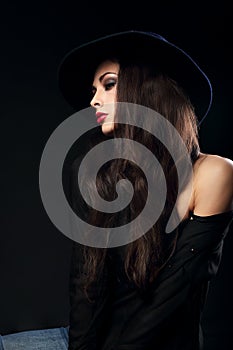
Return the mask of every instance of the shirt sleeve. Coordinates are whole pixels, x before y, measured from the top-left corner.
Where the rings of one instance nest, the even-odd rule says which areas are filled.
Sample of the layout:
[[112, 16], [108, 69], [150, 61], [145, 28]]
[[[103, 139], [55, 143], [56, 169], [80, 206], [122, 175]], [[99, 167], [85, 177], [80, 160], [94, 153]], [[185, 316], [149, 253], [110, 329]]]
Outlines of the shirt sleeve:
[[[220, 262], [224, 238], [226, 237], [232, 218], [232, 212], [229, 212], [207, 217], [199, 217], [194, 215], [193, 217], [180, 226], [179, 235], [175, 252], [160, 274], [145, 295], [147, 302], [143, 304], [138, 302], [138, 309], [141, 311], [134, 317], [128, 317], [122, 334], [121, 335], [125, 343], [133, 344], [140, 343], [141, 340], [146, 341], [159, 339], [161, 327], [165, 324], [182, 308], [190, 306], [192, 308], [191, 302], [193, 294], [200, 288], [205, 287], [207, 282], [217, 273]], [[203, 295], [201, 300], [205, 300], [205, 295]]]
[[85, 278], [85, 274], [83, 258], [83, 246], [77, 243], [74, 243], [72, 258], [70, 278], [70, 317], [69, 340], [69, 350], [96, 350], [98, 347], [98, 342], [100, 341], [101, 335], [107, 315], [107, 307], [106, 307], [108, 299], [106, 284], [107, 284], [106, 278], [107, 280], [106, 268], [98, 277], [88, 290], [88, 299], [84, 290]]
[[[175, 252], [147, 293], [143, 302], [135, 289], [127, 290], [126, 286], [122, 283], [123, 292], [121, 293], [122, 299], [112, 316], [110, 272], [110, 266], [106, 264], [103, 271], [98, 275], [98, 279], [93, 283], [89, 291], [91, 301], [87, 299], [84, 290], [86, 272], [84, 266], [83, 254], [84, 246], [78, 243], [74, 243], [71, 266], [70, 283], [70, 318], [69, 341], [69, 350], [97, 350], [101, 348], [102, 341], [106, 344], [139, 344], [143, 341], [149, 342], [151, 338], [154, 344], [158, 343], [154, 340], [159, 339], [162, 327], [170, 318], [174, 321], [172, 327], [177, 320], [175, 316], [186, 302], [194, 310], [195, 306], [191, 305], [192, 297], [199, 286], [204, 286], [217, 273], [221, 258], [223, 243], [233, 216], [233, 211], [206, 217], [201, 217], [194, 215], [188, 220], [181, 224], [178, 229], [179, 233]], [[73, 208], [84, 220], [88, 213], [88, 208], [81, 196], [76, 185], [77, 162], [72, 170], [72, 176], [71, 180]], [[113, 326], [114, 320], [118, 320], [118, 324]], [[115, 327], [121, 330], [114, 332]], [[106, 329], [111, 330], [106, 335]]]

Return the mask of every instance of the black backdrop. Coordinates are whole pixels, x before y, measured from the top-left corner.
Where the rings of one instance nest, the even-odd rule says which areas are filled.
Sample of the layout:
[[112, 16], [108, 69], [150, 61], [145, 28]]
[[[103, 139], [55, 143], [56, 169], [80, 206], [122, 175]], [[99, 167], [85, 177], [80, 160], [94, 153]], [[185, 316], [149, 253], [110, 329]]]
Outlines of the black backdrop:
[[[127, 10], [120, 2], [98, 2], [86, 4], [66, 2], [61, 3], [19, 2], [15, 1], [1, 6], [0, 15], [1, 37], [0, 74], [1, 88], [1, 176], [1, 190], [0, 283], [0, 334], [38, 328], [65, 326], [68, 322], [68, 273], [71, 241], [58, 231], [51, 222], [44, 210], [40, 196], [38, 181], [38, 174], [41, 155], [46, 142], [53, 130], [65, 119], [74, 112], [63, 99], [57, 87], [57, 67], [63, 56], [72, 48], [84, 42], [112, 32], [133, 29], [153, 31], [162, 35], [187, 51], [202, 67], [212, 81], [214, 92], [214, 104], [200, 131], [200, 141], [203, 152], [218, 154], [232, 159], [232, 74], [232, 43], [231, 10], [222, 0], [220, 4], [209, 2], [164, 3], [156, 2], [128, 3]], [[204, 317], [209, 337], [209, 350], [220, 349], [227, 350], [231, 348], [232, 316], [233, 307], [232, 258], [233, 239], [231, 229], [226, 239], [221, 267], [211, 287]]]

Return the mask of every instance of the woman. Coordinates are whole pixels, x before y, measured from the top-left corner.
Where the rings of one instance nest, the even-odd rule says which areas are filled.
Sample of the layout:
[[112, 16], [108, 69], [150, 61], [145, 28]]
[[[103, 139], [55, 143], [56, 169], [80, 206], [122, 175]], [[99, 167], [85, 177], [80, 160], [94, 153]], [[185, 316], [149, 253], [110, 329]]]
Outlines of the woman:
[[[210, 82], [198, 65], [182, 50], [158, 35], [145, 32], [129, 31], [108, 36], [84, 45], [72, 51], [64, 58], [59, 69], [59, 84], [64, 97], [78, 111], [89, 106], [97, 123], [97, 127], [83, 135], [78, 142], [78, 154], [72, 168], [70, 203], [75, 212], [84, 220], [91, 224], [95, 234], [98, 227], [104, 227], [108, 234], [108, 244], [91, 244], [87, 234], [87, 245], [80, 244], [76, 232], [71, 266], [70, 289], [71, 308], [70, 312], [69, 341], [67, 337], [68, 328], [34, 331], [5, 336], [0, 339], [0, 348], [49, 349], [89, 350], [132, 349], [149, 350], [202, 349], [202, 336], [200, 326], [201, 313], [204, 306], [209, 280], [216, 274], [220, 262], [223, 240], [232, 219], [232, 161], [223, 157], [200, 153], [198, 141], [198, 127], [207, 115], [212, 101], [212, 91]], [[167, 187], [167, 192], [162, 211], [148, 230], [143, 230], [140, 221], [134, 224], [135, 219], [140, 216], [150, 194], [146, 175], [151, 174], [156, 197], [155, 206], [149, 208], [147, 219], [154, 218], [164, 193], [159, 191], [163, 184], [162, 175], [158, 167], [150, 163], [145, 152], [135, 152], [134, 147], [130, 148], [131, 159], [127, 159], [125, 145], [117, 142], [126, 139], [143, 145], [153, 153], [163, 169]], [[95, 182], [91, 175], [93, 169], [87, 168], [80, 185], [85, 185], [90, 201], [89, 205], [82, 198], [78, 184], [79, 167], [86, 153], [110, 140], [115, 142], [105, 153], [120, 149], [122, 156], [103, 163]], [[103, 199], [111, 204], [117, 198], [116, 187], [121, 179], [128, 179], [133, 187], [133, 199], [119, 211], [103, 212], [92, 207], [99, 199], [94, 190], [96, 186]], [[180, 159], [174, 159], [168, 151], [174, 152], [180, 146], [173, 137], [173, 128], [177, 130], [185, 146], [185, 154], [178, 153]], [[117, 228], [129, 222], [132, 235], [126, 234], [120, 242], [118, 236], [113, 234], [111, 228]], [[173, 230], [167, 235], [167, 225], [175, 209]], [[192, 169], [191, 178], [187, 165], [186, 152]], [[192, 192], [185, 193], [193, 177]], [[160, 138], [164, 132], [166, 136], [164, 146]], [[122, 114], [132, 119], [122, 122]], [[143, 172], [134, 160], [144, 165]], [[168, 128], [164, 128], [163, 119], [168, 121]], [[78, 232], [84, 237], [87, 232]], [[179, 176], [178, 166], [182, 170]]]
[[[131, 31], [111, 35], [81, 46], [67, 55], [62, 62], [59, 73], [60, 88], [68, 102], [77, 110], [87, 107], [89, 102], [95, 112], [99, 127], [87, 136], [87, 147], [77, 158], [72, 169], [71, 192], [71, 205], [75, 212], [84, 220], [96, 227], [106, 227], [109, 246], [82, 245], [75, 241], [72, 264], [70, 295], [71, 304], [69, 338], [69, 349], [99, 349], [103, 350], [118, 349], [164, 349], [202, 349], [203, 343], [200, 323], [209, 281], [216, 273], [220, 262], [222, 243], [232, 218], [232, 185], [233, 165], [231, 160], [215, 155], [200, 153], [198, 141], [198, 126], [206, 116], [211, 106], [212, 90], [208, 78], [195, 62], [185, 52], [158, 35], [144, 32]], [[140, 235], [141, 226], [133, 225], [133, 220], [139, 215], [147, 200], [147, 180], [140, 169], [130, 160], [122, 158], [113, 159], [102, 166], [95, 183], [88, 168], [83, 178], [90, 200], [89, 205], [83, 200], [78, 187], [78, 170], [84, 155], [98, 144], [111, 139], [115, 141], [120, 138], [133, 140], [146, 146], [156, 157], [163, 168], [167, 185], [167, 197], [161, 215], [151, 228]], [[185, 145], [192, 165], [193, 181], [191, 195], [185, 205], [185, 193], [190, 181], [183, 162], [184, 173], [181, 179], [183, 185], [177, 206], [176, 198], [180, 184], [176, 173], [174, 161], [165, 147], [148, 130], [147, 108], [158, 112], [176, 128]], [[93, 193], [95, 185], [101, 197], [110, 202], [117, 198], [116, 185], [121, 179], [127, 179], [132, 183], [134, 194], [131, 203], [119, 212], [110, 214], [93, 209], [98, 199]], [[117, 227], [131, 221], [136, 238], [119, 244], [111, 244], [115, 238], [111, 234], [111, 227]], [[121, 114], [127, 114], [124, 103], [136, 106], [133, 110], [138, 118], [137, 106], [145, 106], [145, 115], [139, 112], [142, 123], [140, 128], [135, 124], [121, 123]], [[174, 206], [180, 222], [169, 235], [164, 234]], [[154, 183], [160, 181], [157, 170], [146, 161], [145, 166], [153, 175]], [[143, 161], [145, 154], [137, 154], [137, 159]]]

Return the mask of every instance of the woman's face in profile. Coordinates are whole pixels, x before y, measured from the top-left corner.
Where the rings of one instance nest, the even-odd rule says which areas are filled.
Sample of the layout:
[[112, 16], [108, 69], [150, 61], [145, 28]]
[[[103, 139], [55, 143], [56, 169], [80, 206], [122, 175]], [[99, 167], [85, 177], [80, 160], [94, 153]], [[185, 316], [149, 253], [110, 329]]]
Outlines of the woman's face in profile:
[[102, 127], [102, 131], [104, 134], [108, 134], [112, 132], [114, 128], [114, 117], [116, 97], [117, 87], [117, 82], [119, 70], [119, 64], [111, 61], [103, 61], [98, 67], [95, 73], [94, 77], [92, 90], [93, 92], [93, 97], [90, 103], [92, 107], [96, 108], [96, 115], [97, 121]]

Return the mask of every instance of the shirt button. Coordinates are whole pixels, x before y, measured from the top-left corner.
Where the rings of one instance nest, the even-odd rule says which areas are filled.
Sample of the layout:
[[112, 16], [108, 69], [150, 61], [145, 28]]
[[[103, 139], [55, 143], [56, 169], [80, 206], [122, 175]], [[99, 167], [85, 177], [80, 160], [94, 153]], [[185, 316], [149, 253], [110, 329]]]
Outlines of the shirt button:
[[195, 248], [190, 248], [190, 252], [195, 253], [196, 252]]

